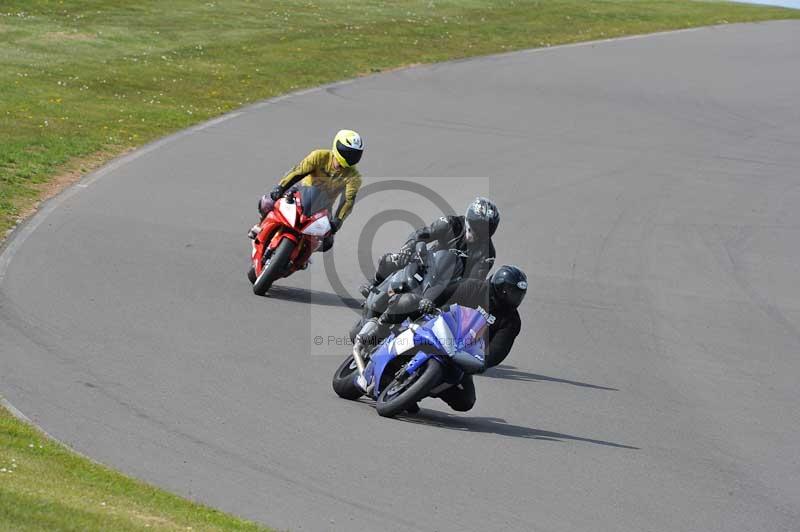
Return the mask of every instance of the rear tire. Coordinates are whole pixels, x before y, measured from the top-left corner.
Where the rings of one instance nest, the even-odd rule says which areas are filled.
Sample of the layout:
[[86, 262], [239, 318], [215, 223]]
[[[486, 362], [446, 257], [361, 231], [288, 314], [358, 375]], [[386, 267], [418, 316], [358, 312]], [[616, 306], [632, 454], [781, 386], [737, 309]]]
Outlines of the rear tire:
[[253, 288], [255, 294], [260, 296], [265, 294], [269, 289], [274, 281], [281, 277], [286, 270], [290, 256], [295, 247], [295, 242], [285, 237], [279, 244], [269, 259], [269, 262], [255, 281]]
[[353, 355], [349, 355], [345, 360], [337, 369], [333, 376], [332, 385], [335, 392], [340, 398], [351, 400], [355, 400], [361, 397], [365, 393], [355, 384], [355, 380], [358, 374], [358, 369]]
[[248, 279], [253, 285], [256, 281], [257, 277], [255, 272], [255, 268], [251, 266], [247, 274]]
[[402, 380], [396, 378], [387, 385], [378, 397], [376, 404], [376, 410], [381, 417], [392, 417], [410, 408], [423, 398], [427, 396], [431, 389], [441, 382], [443, 374], [443, 369], [439, 362], [431, 358], [413, 374], [407, 376]]

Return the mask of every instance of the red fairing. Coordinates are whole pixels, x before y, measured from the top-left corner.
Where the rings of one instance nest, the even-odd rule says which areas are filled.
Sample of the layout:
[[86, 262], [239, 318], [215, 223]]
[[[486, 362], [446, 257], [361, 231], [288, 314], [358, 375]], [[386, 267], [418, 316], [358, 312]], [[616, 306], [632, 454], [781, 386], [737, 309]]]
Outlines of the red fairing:
[[[322, 210], [310, 216], [305, 216], [303, 212], [300, 194], [295, 191], [293, 204], [286, 204], [284, 197], [276, 201], [274, 207], [261, 223], [261, 229], [253, 243], [252, 260], [256, 275], [260, 275], [264, 267], [264, 254], [269, 250], [274, 251], [285, 238], [291, 240], [296, 244], [290, 256], [290, 266], [285, 276], [305, 267], [312, 253], [318, 249], [322, 242], [322, 238], [301, 233], [303, 230], [320, 218], [328, 215], [328, 210]], [[281, 212], [290, 206], [295, 210], [295, 218], [296, 222], [293, 226]]]
[[[309, 217], [301, 214], [299, 223], [301, 232], [305, 230], [316, 221], [321, 218], [328, 216], [327, 211], [321, 211]], [[319, 238], [312, 235], [303, 235], [309, 238]]]

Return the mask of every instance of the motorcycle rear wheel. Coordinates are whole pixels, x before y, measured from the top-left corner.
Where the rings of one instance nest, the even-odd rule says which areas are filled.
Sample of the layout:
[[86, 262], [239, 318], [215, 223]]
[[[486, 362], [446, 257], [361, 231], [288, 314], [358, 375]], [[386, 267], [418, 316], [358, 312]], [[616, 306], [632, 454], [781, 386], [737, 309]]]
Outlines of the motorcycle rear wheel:
[[345, 360], [337, 369], [334, 374], [332, 381], [332, 385], [335, 392], [340, 398], [351, 400], [355, 400], [361, 397], [365, 393], [354, 383], [358, 374], [358, 369], [353, 355], [349, 355]]
[[253, 292], [260, 296], [265, 294], [269, 289], [274, 281], [281, 277], [287, 267], [290, 256], [295, 247], [295, 242], [285, 237], [279, 244], [269, 259], [269, 263], [265, 267], [257, 278], [253, 286]]
[[392, 417], [410, 408], [420, 400], [428, 395], [430, 391], [442, 381], [443, 369], [439, 362], [432, 358], [410, 375], [404, 375], [391, 381], [382, 391], [377, 399], [376, 406], [377, 413], [383, 417]]

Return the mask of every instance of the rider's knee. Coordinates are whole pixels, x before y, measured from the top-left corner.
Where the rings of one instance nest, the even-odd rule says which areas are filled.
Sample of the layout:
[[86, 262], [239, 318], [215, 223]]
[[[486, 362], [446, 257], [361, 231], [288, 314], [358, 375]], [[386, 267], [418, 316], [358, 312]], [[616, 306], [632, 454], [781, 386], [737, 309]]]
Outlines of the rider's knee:
[[452, 409], [459, 412], [464, 412], [468, 411], [472, 409], [475, 403], [475, 398], [474, 397], [470, 398], [461, 398], [457, 401], [453, 401], [449, 403]]
[[460, 385], [458, 386], [447, 390], [439, 397], [443, 400], [455, 411], [464, 412], [471, 410], [476, 402], [476, 397], [473, 390], [464, 388]]
[[449, 402], [449, 406], [455, 411], [460, 412], [466, 412], [472, 409], [475, 401], [474, 400], [470, 402], [463, 402], [459, 401], [457, 402], [455, 401]]

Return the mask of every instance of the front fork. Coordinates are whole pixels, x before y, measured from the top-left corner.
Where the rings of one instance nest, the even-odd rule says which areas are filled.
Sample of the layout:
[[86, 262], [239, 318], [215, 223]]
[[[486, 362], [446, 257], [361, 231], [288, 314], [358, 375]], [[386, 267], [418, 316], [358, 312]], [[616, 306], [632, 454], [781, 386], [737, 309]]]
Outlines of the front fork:
[[256, 262], [256, 258], [258, 250], [254, 241], [252, 245], [253, 247], [251, 257], [253, 263], [253, 267], [255, 271], [259, 274], [264, 268], [272, 252], [265, 244], [264, 246], [264, 250], [259, 260]]

